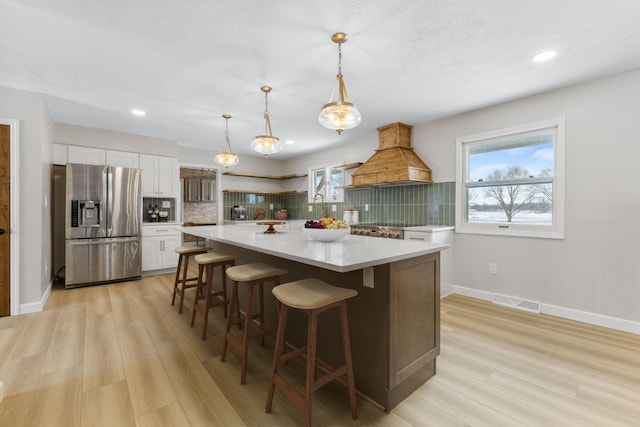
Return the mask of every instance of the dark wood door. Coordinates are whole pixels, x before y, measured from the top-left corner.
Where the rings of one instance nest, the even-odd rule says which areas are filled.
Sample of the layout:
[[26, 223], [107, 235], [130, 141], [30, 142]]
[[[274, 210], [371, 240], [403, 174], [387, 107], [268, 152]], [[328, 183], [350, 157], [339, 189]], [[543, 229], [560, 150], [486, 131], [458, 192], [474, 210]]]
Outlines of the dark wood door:
[[6, 125], [0, 125], [0, 316], [5, 316], [10, 315], [10, 235], [9, 231], [10, 227], [10, 126]]

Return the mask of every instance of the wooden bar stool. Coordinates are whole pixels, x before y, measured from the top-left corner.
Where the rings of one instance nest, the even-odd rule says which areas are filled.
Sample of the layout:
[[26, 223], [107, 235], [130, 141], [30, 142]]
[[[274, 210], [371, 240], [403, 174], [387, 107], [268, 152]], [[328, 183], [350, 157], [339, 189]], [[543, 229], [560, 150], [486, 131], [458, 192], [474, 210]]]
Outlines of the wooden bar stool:
[[[336, 287], [315, 278], [309, 278], [280, 285], [274, 288], [272, 292], [280, 303], [279, 321], [272, 370], [270, 378], [266, 408], [267, 413], [271, 412], [274, 393], [276, 386], [297, 406], [304, 412], [304, 426], [311, 427], [313, 395], [315, 391], [332, 380], [337, 379], [347, 384], [352, 418], [357, 420], [357, 413], [354, 380], [347, 314], [346, 300], [358, 294], [356, 290]], [[345, 365], [337, 368], [332, 367], [326, 362], [316, 357], [317, 327], [318, 315], [327, 310], [338, 306], [341, 316], [341, 334]], [[287, 313], [289, 308], [300, 309], [308, 315], [307, 345], [291, 352], [283, 353], [284, 348]], [[280, 365], [295, 357], [306, 354], [306, 384], [304, 393], [300, 391], [280, 374], [278, 370]], [[327, 373], [321, 377], [316, 377], [316, 367]]]
[[197, 277], [187, 277], [188, 271], [189, 258], [196, 255], [206, 253], [207, 249], [206, 247], [196, 246], [179, 246], [175, 248], [175, 252], [179, 254], [178, 266], [177, 267], [172, 300], [171, 306], [175, 304], [176, 295], [180, 295], [179, 313], [182, 313], [184, 298], [184, 294], [185, 290], [196, 286], [196, 284], [190, 282], [197, 282]]
[[[233, 286], [230, 305], [230, 313], [227, 319], [225, 337], [222, 350], [221, 361], [225, 361], [228, 344], [237, 349], [241, 354], [242, 363], [240, 384], [245, 384], [250, 338], [261, 336], [261, 345], [264, 346], [264, 335], [276, 333], [276, 327], [267, 327], [264, 322], [264, 301], [263, 286], [264, 282], [273, 282], [277, 287], [280, 283], [280, 276], [286, 274], [288, 270], [272, 267], [262, 263], [254, 263], [231, 267], [227, 269], [227, 276], [232, 280]], [[247, 288], [244, 315], [239, 314], [238, 283], [244, 283]], [[244, 327], [242, 341], [231, 333], [231, 328], [235, 323]], [[254, 313], [253, 309], [254, 303], [254, 292], [258, 287], [258, 311]], [[259, 325], [259, 331], [252, 331], [251, 326], [253, 319], [258, 319]], [[235, 320], [233, 313], [236, 313]]]
[[[227, 311], [229, 300], [227, 297], [226, 272], [227, 267], [235, 266], [235, 256], [228, 254], [217, 252], [209, 252], [194, 256], [194, 260], [199, 268], [195, 295], [190, 326], [193, 327], [195, 321], [196, 313], [202, 315], [203, 321], [202, 340], [205, 340], [207, 330], [209, 309], [221, 305], [224, 307], [224, 316], [227, 317]], [[221, 290], [215, 291], [213, 287], [213, 280], [214, 272], [216, 267], [220, 267], [221, 274], [222, 278], [221, 283]], [[205, 301], [204, 308], [197, 303], [202, 300]], [[206, 280], [202, 280], [206, 270]]]

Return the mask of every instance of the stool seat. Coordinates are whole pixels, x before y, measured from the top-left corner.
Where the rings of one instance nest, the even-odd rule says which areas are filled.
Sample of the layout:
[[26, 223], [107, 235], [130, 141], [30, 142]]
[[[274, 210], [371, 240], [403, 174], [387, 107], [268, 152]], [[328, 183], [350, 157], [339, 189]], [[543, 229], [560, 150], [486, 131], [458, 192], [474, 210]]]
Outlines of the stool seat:
[[247, 264], [235, 266], [227, 269], [227, 276], [232, 280], [239, 282], [245, 282], [258, 280], [286, 274], [287, 270], [274, 267], [261, 263], [254, 263], [252, 264]]
[[306, 310], [317, 309], [358, 295], [358, 291], [351, 289], [338, 287], [334, 286], [315, 278], [309, 278], [283, 284], [274, 288], [272, 292], [278, 300], [289, 307]]
[[184, 255], [185, 254], [196, 254], [205, 253], [207, 252], [207, 248], [203, 246], [178, 246], [174, 249], [176, 253]]
[[204, 264], [217, 263], [226, 261], [235, 260], [235, 256], [234, 255], [217, 252], [209, 252], [203, 253], [195, 256], [194, 261], [198, 264]]

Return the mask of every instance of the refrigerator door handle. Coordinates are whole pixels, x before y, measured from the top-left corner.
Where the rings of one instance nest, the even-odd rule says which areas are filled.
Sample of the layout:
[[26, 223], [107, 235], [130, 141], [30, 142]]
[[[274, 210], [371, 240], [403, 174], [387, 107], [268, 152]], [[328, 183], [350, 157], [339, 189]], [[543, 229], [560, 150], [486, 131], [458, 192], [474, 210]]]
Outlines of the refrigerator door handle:
[[138, 242], [142, 239], [139, 237], [120, 237], [116, 238], [110, 238], [88, 239], [70, 239], [66, 240], [66, 243], [73, 246], [80, 246], [101, 244], [122, 243], [134, 242]]
[[108, 166], [106, 166], [103, 172], [103, 193], [106, 197], [107, 202], [106, 211], [107, 215], [102, 218], [106, 218], [106, 234], [109, 238], [112, 234], [112, 225], [113, 203], [113, 177], [111, 168]]

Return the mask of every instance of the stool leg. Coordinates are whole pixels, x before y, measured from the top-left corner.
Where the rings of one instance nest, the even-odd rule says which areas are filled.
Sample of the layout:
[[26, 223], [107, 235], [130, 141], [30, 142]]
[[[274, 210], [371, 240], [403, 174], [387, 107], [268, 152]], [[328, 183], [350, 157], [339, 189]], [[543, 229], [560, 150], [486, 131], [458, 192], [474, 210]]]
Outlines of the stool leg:
[[231, 326], [234, 321], [233, 317], [231, 313], [234, 311], [233, 308], [236, 307], [237, 311], [237, 315], [236, 319], [239, 320], [240, 319], [238, 305], [238, 282], [232, 280], [232, 293], [230, 305], [230, 312], [228, 317], [226, 321], [225, 334], [223, 345], [221, 353], [221, 362], [225, 361], [228, 344], [228, 339], [227, 337], [230, 333]]
[[[241, 316], [239, 308], [239, 301], [238, 288], [237, 283], [233, 289], [233, 293], [235, 294], [236, 306], [235, 304], [236, 314], [236, 319], [241, 319]], [[242, 322], [238, 322], [238, 330], [242, 329]], [[232, 310], [231, 307], [230, 310]]]
[[304, 410], [304, 421], [305, 427], [311, 427], [313, 398], [315, 387], [316, 365], [317, 318], [317, 311], [312, 309], [309, 313], [308, 325], [306, 376], [306, 384]]
[[179, 255], [179, 256], [175, 279], [174, 282], [174, 287], [172, 300], [171, 305], [174, 305], [179, 281], [179, 275], [180, 275], [183, 258], [182, 254]]
[[[228, 314], [228, 305], [229, 303], [227, 295], [226, 274], [227, 264], [223, 262], [222, 267], [222, 276], [221, 280], [222, 286], [222, 295], [224, 302], [223, 309], [224, 307], [224, 315], [225, 319], [227, 318]], [[232, 265], [236, 264], [232, 262], [231, 265]]]
[[183, 309], [184, 297], [187, 281], [188, 265], [190, 256], [187, 254], [186, 256], [185, 254], [183, 273], [182, 283], [182, 288], [180, 293], [180, 297], [179, 314], [181, 314]]
[[279, 304], [279, 319], [276, 340], [274, 352], [274, 356], [270, 378], [266, 407], [265, 412], [270, 413], [271, 412], [275, 388], [275, 384], [274, 379], [278, 372], [278, 369], [281, 362], [281, 357], [284, 353], [284, 348], [286, 325], [288, 307], [283, 304]]
[[199, 266], [198, 278], [197, 282], [193, 308], [192, 311], [192, 315], [190, 325], [192, 328], [194, 325], [195, 319], [198, 302], [200, 298], [202, 291], [202, 282], [204, 267], [201, 263]]
[[206, 266], [206, 285], [203, 287], [204, 293], [205, 304], [204, 319], [202, 335], [202, 340], [206, 340], [206, 335], [208, 323], [209, 308], [210, 309], [213, 290], [213, 273], [214, 267], [211, 263]]
[[340, 306], [341, 316], [341, 330], [342, 340], [345, 362], [347, 369], [347, 381], [352, 419], [357, 420], [357, 409], [355, 393], [355, 389], [353, 367], [351, 353], [350, 341], [348, 325], [348, 320], [346, 303], [344, 300]]
[[253, 283], [248, 285], [247, 290], [245, 311], [244, 320], [244, 327], [245, 329], [243, 335], [242, 348], [242, 352], [241, 385], [246, 384], [246, 376], [248, 353], [251, 335], [251, 325], [253, 314], [253, 303], [255, 288], [255, 283]]

